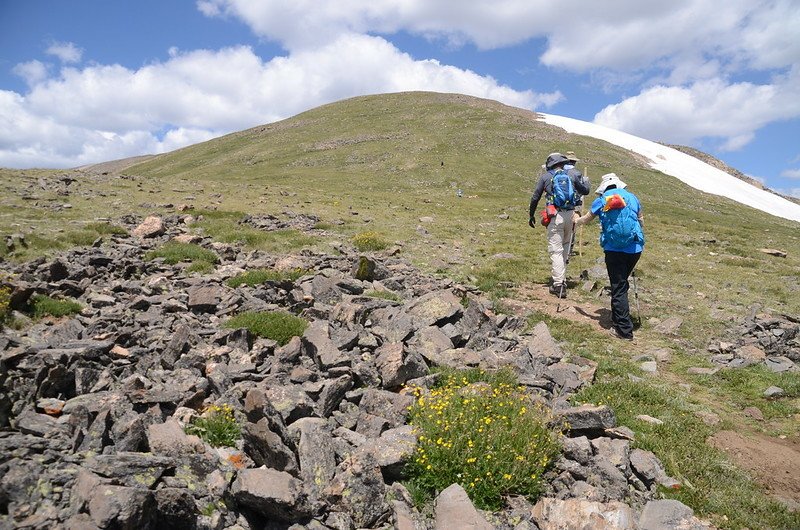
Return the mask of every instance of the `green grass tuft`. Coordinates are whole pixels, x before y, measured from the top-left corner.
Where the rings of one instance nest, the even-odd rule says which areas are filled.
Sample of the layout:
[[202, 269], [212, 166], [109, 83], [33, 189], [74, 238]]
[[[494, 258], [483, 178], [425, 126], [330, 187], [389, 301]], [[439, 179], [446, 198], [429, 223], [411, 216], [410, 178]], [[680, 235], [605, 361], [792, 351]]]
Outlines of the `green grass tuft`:
[[171, 241], [166, 243], [160, 248], [149, 252], [145, 255], [145, 259], [150, 260], [162, 257], [167, 264], [174, 264], [185, 261], [189, 261], [193, 264], [189, 267], [189, 272], [209, 272], [218, 259], [217, 255], [211, 251], [195, 244]]
[[260, 285], [269, 281], [280, 282], [289, 281], [293, 282], [310, 272], [304, 269], [294, 269], [286, 271], [273, 269], [256, 269], [242, 273], [227, 280], [226, 284], [233, 288], [243, 285], [252, 286]]
[[271, 339], [282, 345], [287, 344], [292, 337], [301, 336], [309, 323], [301, 318], [282, 311], [273, 312], [244, 312], [233, 317], [225, 323], [225, 327], [234, 329], [245, 328], [255, 335]]
[[186, 426], [185, 430], [187, 434], [196, 435], [208, 443], [213, 447], [235, 447], [237, 442], [241, 436], [241, 429], [233, 414], [232, 408], [228, 405], [217, 406], [213, 404], [202, 416], [193, 420], [192, 423]]
[[34, 318], [41, 318], [45, 316], [61, 317], [79, 313], [83, 308], [81, 304], [73, 300], [56, 299], [43, 295], [34, 295], [31, 300], [32, 314]]
[[363, 295], [368, 297], [400, 302], [402, 301], [402, 297], [398, 294], [392, 291], [384, 290], [368, 290], [363, 293]]

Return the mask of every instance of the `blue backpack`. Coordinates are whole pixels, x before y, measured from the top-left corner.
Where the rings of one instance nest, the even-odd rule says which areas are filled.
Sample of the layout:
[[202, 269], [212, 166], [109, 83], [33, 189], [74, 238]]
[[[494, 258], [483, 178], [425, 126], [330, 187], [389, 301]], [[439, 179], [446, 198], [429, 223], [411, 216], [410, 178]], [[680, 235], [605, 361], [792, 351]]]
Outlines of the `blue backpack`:
[[570, 208], [574, 208], [575, 204], [575, 191], [572, 180], [567, 172], [561, 168], [552, 173], [551, 185], [552, 189], [552, 204], [560, 209]]
[[600, 243], [603, 248], [609, 247], [612, 249], [621, 250], [637, 242], [644, 245], [645, 239], [637, 214], [630, 205], [631, 198], [629, 193], [622, 190], [612, 189], [603, 194], [605, 205], [600, 214], [602, 230]]

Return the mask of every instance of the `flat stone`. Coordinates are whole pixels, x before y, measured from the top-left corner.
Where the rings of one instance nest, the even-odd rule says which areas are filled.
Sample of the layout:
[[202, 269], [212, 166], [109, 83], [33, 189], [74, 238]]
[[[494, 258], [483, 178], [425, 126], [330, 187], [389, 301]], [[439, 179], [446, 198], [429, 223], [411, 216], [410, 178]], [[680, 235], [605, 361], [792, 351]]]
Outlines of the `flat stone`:
[[686, 530], [710, 530], [711, 526], [699, 520], [695, 517], [692, 509], [677, 500], [666, 499], [664, 500], [655, 500], [649, 501], [643, 510], [639, 520], [639, 526], [641, 530], [673, 530], [677, 529]]
[[652, 417], [651, 416], [642, 414], [643, 415], [637, 415], [636, 418], [637, 419], [644, 422], [654, 425], [661, 425], [664, 423], [662, 420]]
[[798, 369], [794, 362], [789, 358], [782, 356], [773, 356], [765, 358], [765, 365], [772, 373], [780, 373], [790, 371], [797, 371]]
[[559, 412], [557, 419], [566, 422], [571, 431], [601, 431], [611, 428], [616, 427], [616, 418], [612, 409], [605, 405], [600, 406], [586, 405], [568, 408]]
[[769, 386], [765, 391], [763, 395], [767, 398], [776, 398], [781, 397], [785, 395], [785, 391], [781, 388], [776, 386]]
[[282, 521], [295, 522], [311, 515], [307, 494], [303, 487], [303, 483], [285, 472], [264, 468], [240, 470], [230, 489], [231, 494], [237, 503], [251, 509], [264, 516], [274, 518]]

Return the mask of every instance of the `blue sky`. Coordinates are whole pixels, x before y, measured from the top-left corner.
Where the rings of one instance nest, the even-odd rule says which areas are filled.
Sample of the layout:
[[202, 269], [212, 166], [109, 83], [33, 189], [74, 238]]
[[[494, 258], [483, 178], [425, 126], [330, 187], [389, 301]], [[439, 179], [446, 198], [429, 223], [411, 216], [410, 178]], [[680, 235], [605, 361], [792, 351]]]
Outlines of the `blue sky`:
[[412, 90], [458, 92], [502, 101], [506, 104], [598, 123], [652, 140], [694, 146], [712, 154], [781, 192], [800, 195], [800, 5], [794, 0], [674, 0], [670, 2], [563, 0], [501, 0], [465, 2], [456, 0], [142, 0], [135, 2], [98, 0], [3, 0], [0, 4], [0, 167], [70, 167], [142, 154], [168, 151], [233, 131], [289, 117], [322, 104], [357, 95]]

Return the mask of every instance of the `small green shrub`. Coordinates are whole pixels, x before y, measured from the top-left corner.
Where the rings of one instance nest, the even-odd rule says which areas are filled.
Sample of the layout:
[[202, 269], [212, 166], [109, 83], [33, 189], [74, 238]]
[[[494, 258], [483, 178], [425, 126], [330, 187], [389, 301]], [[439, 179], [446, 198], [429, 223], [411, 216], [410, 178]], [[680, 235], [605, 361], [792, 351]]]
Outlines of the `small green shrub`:
[[253, 286], [260, 285], [268, 281], [275, 281], [279, 282], [286, 281], [294, 281], [308, 273], [307, 269], [297, 269], [283, 271], [272, 269], [255, 269], [238, 275], [231, 278], [226, 281], [227, 285], [234, 288], [242, 285]]
[[357, 234], [351, 238], [352, 244], [360, 251], [378, 251], [386, 249], [389, 245], [389, 242], [384, 239], [379, 233], [372, 231]]
[[93, 231], [101, 235], [126, 235], [127, 231], [123, 228], [117, 225], [107, 222], [95, 222], [89, 223], [86, 227], [86, 229]]
[[163, 258], [167, 264], [174, 264], [185, 261], [191, 262], [188, 272], [207, 272], [213, 269], [213, 265], [217, 262], [218, 258], [214, 252], [195, 244], [170, 241], [165, 244], [160, 248], [149, 252], [145, 255], [145, 259], [150, 260], [157, 258]]
[[225, 323], [225, 327], [234, 329], [245, 328], [255, 335], [275, 340], [281, 345], [285, 345], [295, 336], [301, 336], [309, 323], [303, 319], [282, 311], [273, 312], [244, 312], [233, 317]]
[[56, 299], [43, 295], [34, 295], [31, 300], [32, 314], [34, 318], [41, 318], [45, 316], [61, 317], [79, 313], [82, 309], [82, 305], [73, 300]]
[[0, 324], [6, 321], [10, 313], [10, 305], [12, 290], [9, 286], [0, 286]]
[[384, 290], [368, 290], [363, 293], [364, 295], [369, 297], [399, 302], [402, 301], [402, 297], [396, 293], [392, 291]]
[[545, 412], [531, 402], [528, 396], [517, 387], [512, 373], [503, 371], [492, 376], [480, 371], [457, 372], [444, 371], [440, 386], [428, 392], [418, 388], [412, 390], [416, 398], [410, 412], [410, 422], [420, 437], [413, 459], [407, 464], [412, 491], [436, 494], [455, 482], [465, 489], [476, 506], [486, 509], [498, 509], [505, 495], [523, 495], [533, 500], [542, 492], [544, 484], [542, 476], [559, 454], [558, 435], [548, 427]]
[[228, 405], [213, 405], [206, 411], [204, 415], [196, 419], [190, 424], [186, 426], [185, 430], [187, 434], [196, 435], [214, 447], [235, 447], [238, 440], [241, 436], [241, 429], [233, 414], [233, 409]]

